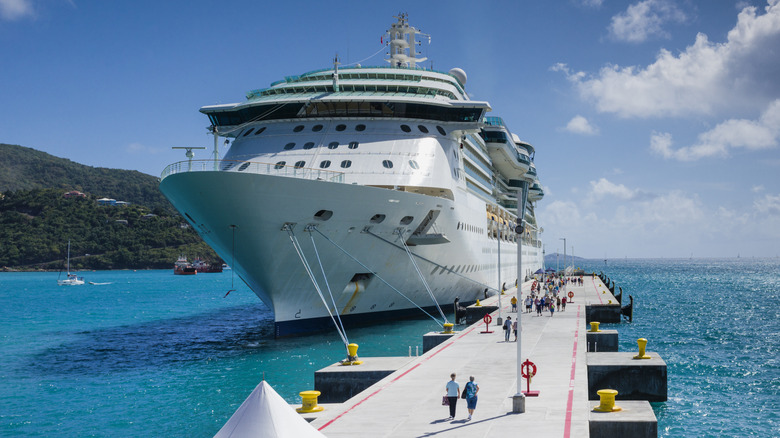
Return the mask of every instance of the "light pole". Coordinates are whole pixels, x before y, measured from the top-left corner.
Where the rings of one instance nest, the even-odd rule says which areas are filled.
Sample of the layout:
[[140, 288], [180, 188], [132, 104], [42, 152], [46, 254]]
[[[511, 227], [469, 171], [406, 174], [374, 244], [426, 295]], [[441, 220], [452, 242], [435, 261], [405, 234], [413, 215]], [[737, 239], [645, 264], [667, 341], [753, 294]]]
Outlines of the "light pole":
[[567, 266], [566, 263], [566, 238], [559, 238], [559, 240], [563, 240], [564, 244], [564, 258], [563, 262], [564, 266], [564, 271], [565, 271]]
[[[517, 241], [517, 281], [516, 298], [520, 301], [522, 297], [523, 274], [522, 265], [522, 249], [523, 237], [525, 233], [525, 225], [524, 218], [525, 208], [528, 196], [529, 181], [525, 180], [510, 180], [510, 186], [518, 188], [517, 201], [517, 216], [519, 223], [515, 229], [519, 237]], [[522, 351], [521, 347], [522, 333], [522, 322], [520, 318], [522, 312], [518, 311], [516, 322], [518, 328], [517, 333], [516, 377], [517, 387], [517, 392], [513, 397], [513, 413], [525, 413], [525, 396], [522, 392]]]

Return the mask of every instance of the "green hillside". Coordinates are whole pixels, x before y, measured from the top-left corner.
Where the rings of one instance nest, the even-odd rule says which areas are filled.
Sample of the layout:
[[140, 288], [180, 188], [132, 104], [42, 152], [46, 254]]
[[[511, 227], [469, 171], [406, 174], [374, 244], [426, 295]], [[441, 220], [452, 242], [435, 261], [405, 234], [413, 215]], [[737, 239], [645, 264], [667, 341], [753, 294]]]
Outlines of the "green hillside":
[[[25, 147], [0, 144], [0, 268], [17, 269], [61, 269], [65, 262], [68, 240], [71, 240], [71, 267], [77, 269], [170, 269], [180, 253], [192, 258], [197, 256], [210, 261], [219, 261], [218, 257], [175, 210], [159, 191], [157, 178], [135, 171], [89, 167]], [[104, 197], [130, 202], [124, 206], [101, 205], [96, 200]], [[85, 195], [66, 197], [65, 193], [75, 190]]]

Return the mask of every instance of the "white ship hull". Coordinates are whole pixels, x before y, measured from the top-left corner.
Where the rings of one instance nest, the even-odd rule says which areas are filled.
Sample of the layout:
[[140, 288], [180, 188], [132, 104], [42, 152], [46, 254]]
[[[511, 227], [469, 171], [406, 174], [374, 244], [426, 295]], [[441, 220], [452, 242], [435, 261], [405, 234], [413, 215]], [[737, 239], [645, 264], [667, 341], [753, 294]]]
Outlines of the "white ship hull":
[[[450, 305], [458, 296], [463, 303], [473, 301], [484, 296], [486, 288], [498, 289], [498, 242], [481, 233], [458, 229], [458, 223], [485, 223], [485, 202], [472, 195], [463, 193], [457, 203], [443, 198], [357, 185], [277, 176], [216, 171], [180, 172], [166, 177], [160, 187], [177, 209], [187, 216], [204, 239], [223, 259], [233, 261], [232, 268], [275, 314], [277, 337], [306, 332], [331, 322], [326, 309], [303, 265], [284, 224], [290, 225], [326, 297], [330, 301], [322, 275], [324, 269], [339, 313], [345, 321], [376, 320], [405, 313], [423, 314], [416, 306], [429, 307], [434, 305], [396, 233], [402, 218], [410, 216], [417, 222], [432, 210], [441, 211], [436, 227], [451, 242], [410, 247], [439, 305]], [[501, 242], [501, 280], [510, 288], [516, 280], [517, 243]], [[522, 272], [529, 274], [542, 267], [542, 248], [524, 247]], [[323, 223], [313, 217], [320, 210], [333, 211], [333, 216]], [[375, 224], [369, 221], [376, 214], [387, 215], [383, 223]], [[388, 287], [379, 277], [402, 292], [408, 299]], [[306, 225], [315, 225], [319, 232], [305, 232]], [[345, 251], [367, 267], [360, 266]], [[315, 246], [323, 265], [320, 269]]]

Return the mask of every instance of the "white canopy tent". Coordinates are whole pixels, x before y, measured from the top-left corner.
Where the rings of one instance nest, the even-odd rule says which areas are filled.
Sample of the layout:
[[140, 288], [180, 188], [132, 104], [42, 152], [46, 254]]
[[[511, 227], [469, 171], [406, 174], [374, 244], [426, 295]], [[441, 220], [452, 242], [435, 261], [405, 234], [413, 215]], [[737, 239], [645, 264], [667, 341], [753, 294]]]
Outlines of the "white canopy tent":
[[309, 437], [324, 438], [325, 436], [313, 427], [304, 419], [266, 382], [262, 381], [252, 392], [215, 436], [215, 438], [264, 437], [277, 437], [304, 438]]

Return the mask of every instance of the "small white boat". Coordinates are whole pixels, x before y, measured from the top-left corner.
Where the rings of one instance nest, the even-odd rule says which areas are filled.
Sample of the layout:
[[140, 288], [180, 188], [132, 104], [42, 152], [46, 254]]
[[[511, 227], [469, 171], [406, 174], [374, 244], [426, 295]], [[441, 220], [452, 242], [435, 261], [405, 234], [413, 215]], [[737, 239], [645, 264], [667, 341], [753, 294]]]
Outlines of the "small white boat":
[[84, 277], [79, 277], [75, 274], [70, 273], [69, 267], [70, 249], [70, 241], [68, 241], [67, 262], [67, 274], [65, 279], [58, 279], [58, 285], [62, 286], [63, 285], [85, 285]]

